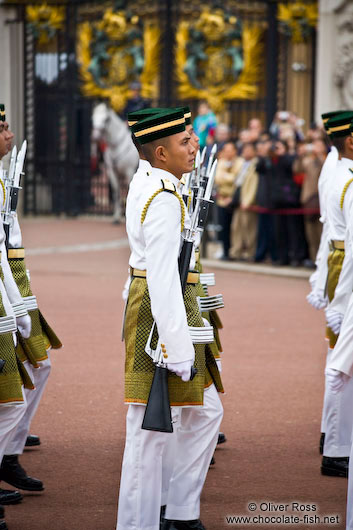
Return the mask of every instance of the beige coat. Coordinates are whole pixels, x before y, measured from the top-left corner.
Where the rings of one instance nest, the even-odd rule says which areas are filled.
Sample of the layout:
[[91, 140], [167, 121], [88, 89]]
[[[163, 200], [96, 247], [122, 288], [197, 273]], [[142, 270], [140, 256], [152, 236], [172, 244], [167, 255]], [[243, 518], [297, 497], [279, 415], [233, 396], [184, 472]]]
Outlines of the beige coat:
[[223, 207], [227, 205], [227, 199], [232, 198], [235, 190], [235, 186], [236, 178], [243, 161], [242, 157], [236, 157], [230, 167], [227, 167], [227, 160], [219, 159], [216, 171], [215, 180], [216, 187], [217, 191], [216, 205]]

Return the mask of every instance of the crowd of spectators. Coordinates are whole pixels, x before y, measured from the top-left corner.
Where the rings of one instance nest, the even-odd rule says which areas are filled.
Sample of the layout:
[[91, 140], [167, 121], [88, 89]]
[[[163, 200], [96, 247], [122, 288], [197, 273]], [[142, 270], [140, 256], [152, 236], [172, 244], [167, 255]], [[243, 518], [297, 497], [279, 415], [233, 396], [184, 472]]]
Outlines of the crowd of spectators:
[[227, 124], [217, 123], [216, 117], [206, 104], [202, 102], [199, 114], [193, 123], [202, 147], [206, 146], [208, 153], [215, 141], [218, 146], [218, 164], [215, 181], [216, 218], [215, 223], [218, 227], [218, 236], [223, 249], [222, 260], [243, 260], [259, 262], [271, 261], [275, 265], [303, 266], [313, 268], [320, 240], [321, 226], [319, 219], [318, 178], [329, 149], [326, 133], [322, 127], [314, 124], [304, 133], [304, 121], [291, 112], [278, 111], [269, 129], [265, 130], [260, 120], [256, 118], [250, 120], [247, 127], [234, 134]]

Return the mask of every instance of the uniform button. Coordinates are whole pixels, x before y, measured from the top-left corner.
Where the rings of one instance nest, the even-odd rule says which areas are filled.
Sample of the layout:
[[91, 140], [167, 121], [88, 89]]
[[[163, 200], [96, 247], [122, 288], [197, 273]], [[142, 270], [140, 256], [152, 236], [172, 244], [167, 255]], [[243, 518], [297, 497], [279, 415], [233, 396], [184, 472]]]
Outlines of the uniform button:
[[165, 348], [165, 344], [161, 343], [161, 348]]
[[163, 356], [165, 359], [168, 358], [168, 354], [164, 353]]

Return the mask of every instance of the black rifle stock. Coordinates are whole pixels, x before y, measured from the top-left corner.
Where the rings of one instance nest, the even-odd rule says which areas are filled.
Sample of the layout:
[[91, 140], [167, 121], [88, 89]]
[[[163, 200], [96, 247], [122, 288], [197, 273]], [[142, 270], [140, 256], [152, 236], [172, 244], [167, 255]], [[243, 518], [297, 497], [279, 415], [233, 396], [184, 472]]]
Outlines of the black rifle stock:
[[[168, 386], [168, 368], [159, 365], [156, 365], [153, 379], [142, 425], [142, 429], [163, 432], [172, 433], [173, 429], [170, 404]], [[179, 259], [179, 270], [182, 292], [184, 295], [186, 286], [192, 252], [193, 242], [185, 239]], [[190, 381], [196, 376], [196, 369], [192, 366]]]

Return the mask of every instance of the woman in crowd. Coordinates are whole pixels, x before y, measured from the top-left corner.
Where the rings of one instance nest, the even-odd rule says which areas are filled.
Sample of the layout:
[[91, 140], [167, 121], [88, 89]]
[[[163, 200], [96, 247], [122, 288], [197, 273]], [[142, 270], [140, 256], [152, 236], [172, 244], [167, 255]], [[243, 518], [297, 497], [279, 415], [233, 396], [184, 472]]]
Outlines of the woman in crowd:
[[235, 189], [235, 183], [238, 172], [243, 162], [241, 158], [237, 156], [237, 151], [234, 142], [227, 142], [219, 153], [219, 159], [215, 177], [216, 191], [216, 199], [218, 218], [218, 222], [221, 227], [219, 238], [223, 246], [223, 252], [222, 259], [229, 260], [230, 238], [230, 230], [233, 214], [233, 210], [230, 204], [232, 200]]

